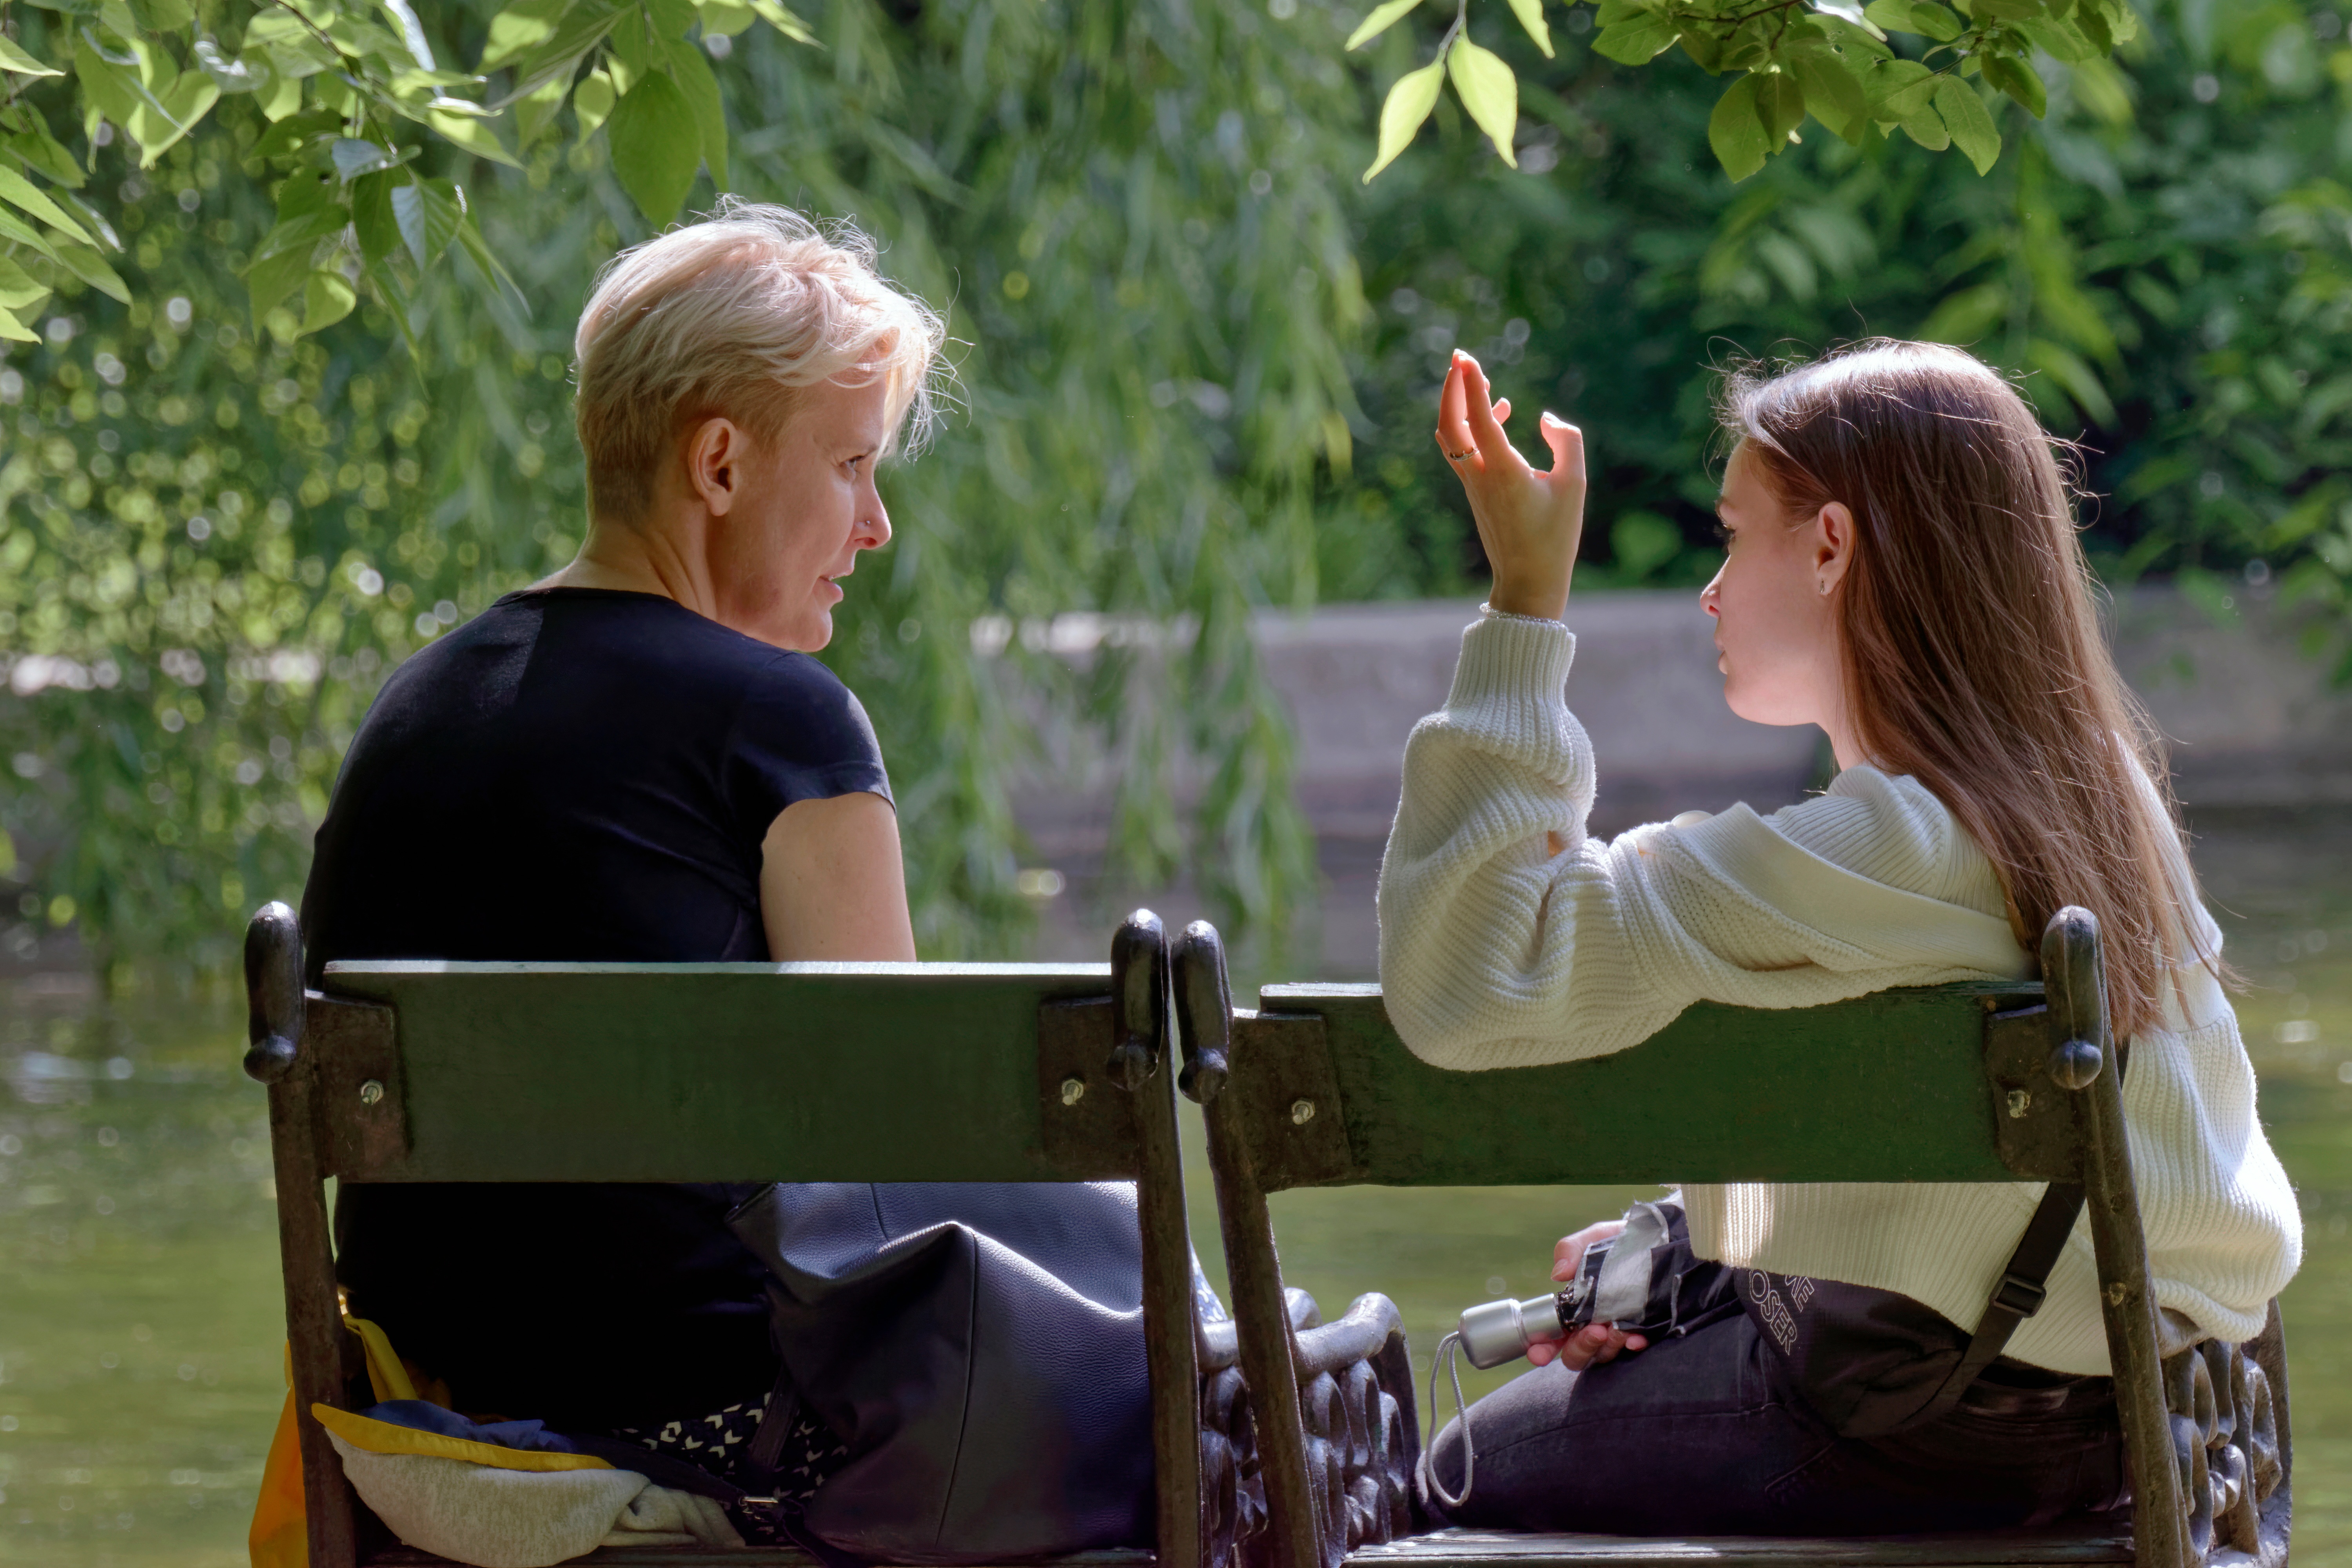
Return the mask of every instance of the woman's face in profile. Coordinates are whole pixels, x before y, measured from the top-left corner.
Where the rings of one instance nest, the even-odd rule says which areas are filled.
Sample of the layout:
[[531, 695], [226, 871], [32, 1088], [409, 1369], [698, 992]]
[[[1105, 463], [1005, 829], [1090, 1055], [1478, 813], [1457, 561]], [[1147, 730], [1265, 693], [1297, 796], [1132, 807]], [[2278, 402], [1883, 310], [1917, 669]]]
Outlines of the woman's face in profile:
[[1820, 521], [1791, 517], [1766, 481], [1760, 466], [1744, 446], [1735, 451], [1727, 468], [1717, 510], [1725, 535], [1726, 563], [1702, 595], [1702, 605], [1717, 622], [1715, 636], [1728, 707], [1745, 720], [1772, 725], [1823, 723], [1833, 707], [1841, 679], [1832, 594], [1822, 591], [1824, 580], [1834, 585], [1842, 562], [1824, 563]]
[[826, 647], [833, 635], [832, 610], [845, 595], [839, 580], [852, 574], [859, 552], [887, 544], [892, 531], [874, 481], [875, 464], [889, 436], [889, 387], [879, 382], [857, 388], [827, 384], [806, 389], [795, 411], [771, 442], [756, 443], [744, 467], [748, 470], [740, 499], [718, 523], [710, 545], [713, 584], [720, 622], [776, 647], [814, 652]]

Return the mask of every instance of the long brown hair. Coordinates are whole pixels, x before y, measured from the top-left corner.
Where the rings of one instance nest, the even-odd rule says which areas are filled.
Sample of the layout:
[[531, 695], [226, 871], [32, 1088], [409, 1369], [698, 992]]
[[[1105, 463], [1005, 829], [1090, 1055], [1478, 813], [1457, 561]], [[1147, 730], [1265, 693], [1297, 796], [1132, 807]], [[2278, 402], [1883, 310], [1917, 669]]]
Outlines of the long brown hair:
[[1778, 499], [1799, 517], [1842, 501], [1856, 521], [1854, 553], [1838, 595], [1846, 698], [1857, 741], [1877, 766], [1917, 778], [1953, 813], [1995, 865], [2030, 952], [2049, 917], [2068, 903], [2089, 908], [2100, 921], [2113, 1025], [2120, 1039], [2158, 1020], [2170, 971], [2186, 963], [2220, 963], [2200, 936], [2197, 892], [2156, 731], [2113, 665], [2053, 443], [2013, 387], [1971, 354], [1941, 345], [1876, 339], [1777, 374], [1743, 369], [1727, 374], [1718, 412], [1725, 431], [1753, 452]]

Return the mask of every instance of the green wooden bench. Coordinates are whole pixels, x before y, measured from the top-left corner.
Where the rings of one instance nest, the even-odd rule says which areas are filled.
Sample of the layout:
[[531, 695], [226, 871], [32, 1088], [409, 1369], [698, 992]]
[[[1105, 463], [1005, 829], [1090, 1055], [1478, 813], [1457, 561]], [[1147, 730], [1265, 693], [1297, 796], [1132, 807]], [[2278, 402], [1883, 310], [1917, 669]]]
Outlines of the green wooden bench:
[[[399, 962], [329, 964], [322, 991], [305, 993], [296, 916], [277, 903], [254, 917], [245, 951], [251, 1019], [247, 1070], [268, 1086], [311, 1568], [440, 1562], [417, 1551], [366, 1543], [362, 1515], [311, 1404], [346, 1408], [357, 1341], [341, 1327], [324, 1181], [1137, 1181], [1158, 1488], [1157, 1550], [1084, 1553], [1063, 1564], [1200, 1567], [1232, 1560], [1251, 1459], [1233, 1324], [1197, 1324], [1169, 1058], [1166, 951], [1157, 920], [1140, 912], [1118, 931], [1110, 965], [870, 963], [641, 965]], [[590, 1560], [617, 1565], [713, 1561], [711, 1552], [604, 1548]], [[798, 1552], [762, 1549], [721, 1555], [730, 1564], [809, 1564]], [[1306, 1342], [1355, 1342], [1364, 1331], [1345, 1319]]]
[[[2045, 985], [1969, 984], [1898, 991], [1796, 1012], [1698, 1005], [1636, 1049], [1572, 1064], [1476, 1072], [1441, 1071], [1414, 1058], [1396, 1035], [1374, 985], [1268, 985], [1255, 1012], [1232, 1010], [1214, 931], [1196, 924], [1176, 944], [1175, 983], [1187, 1090], [1204, 1106], [1245, 1378], [1255, 1398], [1276, 1560], [1290, 1563], [1582, 1565], [1862, 1563], [1973, 1565], [2137, 1562], [2140, 1568], [2181, 1568], [2202, 1559], [2284, 1564], [2290, 1513], [2287, 1380], [2276, 1303], [2263, 1336], [2243, 1347], [2202, 1346], [2162, 1361], [2102, 991], [2095, 922], [2072, 909], [2053, 921], [2042, 946]], [[1659, 1541], [1446, 1531], [1387, 1543], [1328, 1477], [1329, 1402], [1312, 1394], [1320, 1371], [1293, 1347], [1266, 1195], [1292, 1188], [1341, 1184], [1455, 1185], [1687, 1182], [2077, 1182], [2086, 1186], [2106, 1331], [2137, 1504], [2128, 1537], [2111, 1525], [2039, 1533], [1877, 1541]]]

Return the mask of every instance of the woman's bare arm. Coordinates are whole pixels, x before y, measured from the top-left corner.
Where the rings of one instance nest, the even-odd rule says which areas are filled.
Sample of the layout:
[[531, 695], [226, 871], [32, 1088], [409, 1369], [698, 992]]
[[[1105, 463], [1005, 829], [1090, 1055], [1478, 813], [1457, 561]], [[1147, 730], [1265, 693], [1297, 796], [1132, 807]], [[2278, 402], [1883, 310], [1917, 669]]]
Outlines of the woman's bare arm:
[[761, 901], [771, 956], [773, 960], [912, 961], [916, 958], [896, 814], [888, 800], [863, 792], [793, 804], [778, 816], [763, 839]]

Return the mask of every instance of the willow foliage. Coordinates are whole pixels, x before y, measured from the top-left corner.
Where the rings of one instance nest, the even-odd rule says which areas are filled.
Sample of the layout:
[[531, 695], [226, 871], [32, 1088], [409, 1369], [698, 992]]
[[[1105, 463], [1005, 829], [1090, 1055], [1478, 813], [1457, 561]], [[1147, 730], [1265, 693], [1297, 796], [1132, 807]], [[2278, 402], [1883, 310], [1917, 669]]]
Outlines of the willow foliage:
[[[1364, 310], [1331, 169], [1357, 100], [1332, 38], [1308, 48], [1245, 7], [961, 3], [900, 17], [862, 0], [830, 6], [814, 49], [760, 37], [707, 49], [727, 104], [734, 189], [857, 220], [885, 240], [887, 270], [949, 310], [965, 409], [929, 454], [886, 479], [898, 542], [856, 578], [830, 658], [867, 700], [894, 770], [925, 951], [971, 953], [1017, 943], [1026, 918], [1008, 784], [1066, 759], [1040, 752], [1034, 691], [1095, 737], [1118, 779], [1113, 869], [1149, 881], [1186, 869], [1244, 926], [1308, 887], [1311, 847], [1291, 800], [1289, 740], [1247, 637], [1252, 606], [1312, 593], [1311, 489], [1349, 457], [1348, 349]], [[649, 226], [578, 125], [511, 171], [428, 147], [420, 177], [462, 180], [487, 247], [516, 277], [515, 298], [428, 274], [412, 302], [418, 354], [388, 353], [385, 303], [310, 334], [284, 310], [252, 327], [243, 275], [278, 222], [254, 150], [271, 126], [247, 99], [229, 99], [143, 173], [121, 144], [92, 152], [125, 238], [129, 305], [63, 278], [41, 343], [7, 360], [0, 627], [16, 700], [1, 703], [10, 876], [22, 885], [18, 945], [71, 920], [109, 952], [219, 954], [255, 900], [294, 890], [341, 752], [383, 670], [427, 637], [570, 556], [583, 522], [580, 464], [568, 430], [568, 334], [596, 264]], [[487, 15], [438, 17], [453, 58], [476, 49]]]

